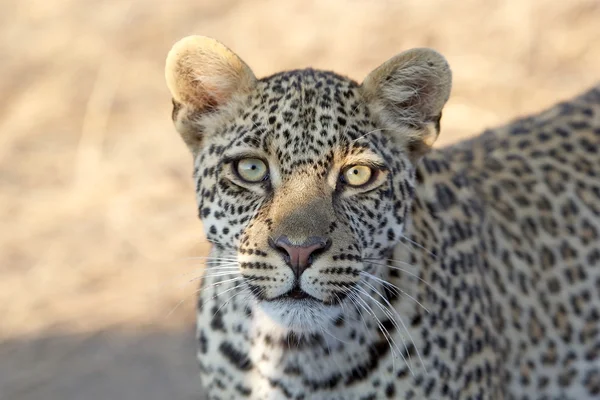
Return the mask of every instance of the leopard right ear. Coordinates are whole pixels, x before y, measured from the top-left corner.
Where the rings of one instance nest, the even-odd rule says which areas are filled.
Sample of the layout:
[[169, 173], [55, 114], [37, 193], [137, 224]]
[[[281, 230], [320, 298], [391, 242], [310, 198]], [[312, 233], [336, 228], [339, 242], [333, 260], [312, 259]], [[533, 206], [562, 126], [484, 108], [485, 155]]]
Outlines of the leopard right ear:
[[416, 161], [429, 150], [437, 138], [440, 130], [440, 122], [442, 110], [450, 95], [452, 80], [451, 70], [445, 58], [433, 49], [420, 48], [406, 51], [392, 58], [377, 68], [366, 77], [361, 86], [362, 91], [372, 111], [377, 115], [387, 131], [393, 132], [396, 139], [404, 143], [411, 159]]
[[241, 59], [225, 46], [214, 39], [202, 36], [188, 36], [174, 44], [166, 59], [165, 74], [167, 85], [171, 93], [173, 101], [173, 110], [172, 117], [176, 128], [193, 154], [197, 153], [202, 145], [204, 133], [199, 121], [205, 114], [217, 112], [228, 104], [237, 96], [250, 92], [256, 83], [256, 79], [252, 71]]

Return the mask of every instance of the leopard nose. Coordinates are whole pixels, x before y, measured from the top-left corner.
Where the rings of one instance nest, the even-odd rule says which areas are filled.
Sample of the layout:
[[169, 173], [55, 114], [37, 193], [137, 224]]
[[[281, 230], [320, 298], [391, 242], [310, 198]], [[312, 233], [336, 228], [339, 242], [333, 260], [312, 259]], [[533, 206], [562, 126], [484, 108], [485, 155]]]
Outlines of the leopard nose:
[[311, 237], [302, 243], [298, 244], [295, 244], [290, 241], [287, 236], [281, 236], [275, 241], [269, 240], [270, 246], [279, 252], [282, 253], [287, 263], [292, 269], [298, 279], [302, 274], [312, 263], [315, 256], [323, 252], [329, 248], [332, 240], [320, 237]]

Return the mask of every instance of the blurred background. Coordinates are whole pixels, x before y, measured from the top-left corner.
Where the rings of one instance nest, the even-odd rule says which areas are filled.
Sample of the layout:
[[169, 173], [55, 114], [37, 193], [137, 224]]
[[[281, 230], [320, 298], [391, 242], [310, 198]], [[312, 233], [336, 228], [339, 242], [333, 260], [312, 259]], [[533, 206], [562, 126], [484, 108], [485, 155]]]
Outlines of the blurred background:
[[460, 0], [254, 0], [186, 1], [130, 0], [2, 0], [0, 22], [0, 400], [200, 399], [193, 334], [196, 281], [207, 247], [195, 209], [190, 155], [170, 123], [170, 97], [164, 84], [163, 65], [170, 46], [184, 35], [201, 34], [215, 37], [238, 53], [260, 77], [288, 68], [314, 67], [334, 70], [360, 81], [368, 72], [396, 53], [417, 46], [433, 47], [447, 56], [454, 71], [454, 92], [445, 110], [439, 147], [521, 115], [534, 112], [580, 92], [600, 80], [600, 2], [596, 0]]

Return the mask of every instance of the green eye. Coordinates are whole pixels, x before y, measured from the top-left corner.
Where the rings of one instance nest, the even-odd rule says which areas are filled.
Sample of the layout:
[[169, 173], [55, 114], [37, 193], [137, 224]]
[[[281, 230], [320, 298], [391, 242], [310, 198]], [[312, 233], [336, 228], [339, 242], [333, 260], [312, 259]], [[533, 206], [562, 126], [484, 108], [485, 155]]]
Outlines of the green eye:
[[366, 184], [370, 181], [373, 174], [373, 170], [369, 167], [364, 165], [356, 165], [346, 169], [343, 173], [343, 178], [345, 183], [351, 186], [358, 187]]
[[246, 158], [238, 161], [235, 166], [237, 173], [241, 179], [247, 182], [251, 183], [255, 183], [263, 181], [267, 177], [268, 173], [268, 169], [266, 163], [261, 160], [257, 158]]

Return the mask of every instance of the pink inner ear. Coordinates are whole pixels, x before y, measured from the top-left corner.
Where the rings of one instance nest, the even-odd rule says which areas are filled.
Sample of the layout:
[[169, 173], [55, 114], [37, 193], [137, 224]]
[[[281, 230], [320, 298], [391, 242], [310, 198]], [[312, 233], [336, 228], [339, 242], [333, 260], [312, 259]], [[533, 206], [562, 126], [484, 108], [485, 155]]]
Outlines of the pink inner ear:
[[222, 101], [216, 100], [218, 99], [206, 92], [203, 102], [202, 101], [201, 105], [202, 106], [197, 109], [202, 112], [207, 112], [215, 110], [221, 103], [222, 105]]
[[215, 107], [219, 105], [227, 102], [232, 96], [232, 92], [230, 87], [219, 87], [214, 84], [203, 84], [204, 88], [203, 88], [205, 95], [206, 106]]
[[230, 102], [236, 93], [249, 90], [256, 80], [253, 73], [244, 62], [225, 46], [213, 39], [200, 36], [189, 36], [174, 44], [167, 57], [165, 69], [167, 83], [175, 101], [187, 106], [191, 112], [200, 112], [215, 109]]
[[228, 96], [224, 92], [222, 88], [220, 89], [213, 85], [208, 84], [199, 80], [190, 83], [187, 89], [189, 93], [182, 93], [184, 103], [191, 105], [194, 109], [201, 112], [214, 110], [214, 109], [228, 100]]
[[[217, 62], [211, 64], [203, 65], [203, 69], [198, 71], [192, 71], [184, 76], [188, 81], [183, 90], [188, 90], [188, 93], [182, 93], [187, 96], [187, 101], [198, 110], [204, 111], [213, 109], [230, 101], [233, 96], [237, 91], [242, 89], [244, 85], [243, 79], [251, 79], [251, 77], [245, 77], [239, 71], [233, 70], [236, 66], [232, 64]], [[192, 69], [189, 65], [184, 67]]]

